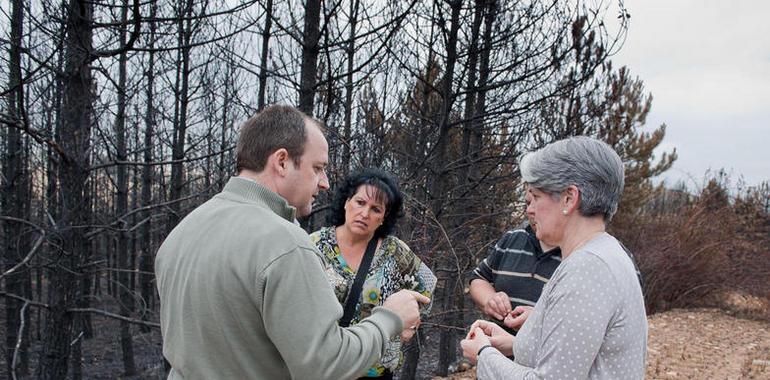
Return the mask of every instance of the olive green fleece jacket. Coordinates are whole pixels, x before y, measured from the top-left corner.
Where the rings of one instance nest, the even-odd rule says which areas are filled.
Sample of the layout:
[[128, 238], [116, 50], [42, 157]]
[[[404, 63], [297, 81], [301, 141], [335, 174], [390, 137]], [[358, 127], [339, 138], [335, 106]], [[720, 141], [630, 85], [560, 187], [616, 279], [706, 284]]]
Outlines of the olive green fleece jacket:
[[160, 316], [164, 355], [173, 368], [168, 379], [341, 379], [357, 377], [379, 359], [388, 340], [402, 330], [404, 324], [396, 314], [384, 308], [377, 308], [371, 317], [350, 328], [340, 328], [337, 323], [343, 312], [324, 274], [320, 255], [304, 230], [295, 224], [295, 210], [283, 198], [250, 180], [234, 176], [226, 185], [224, 190], [186, 216], [166, 239], [158, 251], [155, 268], [161, 303]]

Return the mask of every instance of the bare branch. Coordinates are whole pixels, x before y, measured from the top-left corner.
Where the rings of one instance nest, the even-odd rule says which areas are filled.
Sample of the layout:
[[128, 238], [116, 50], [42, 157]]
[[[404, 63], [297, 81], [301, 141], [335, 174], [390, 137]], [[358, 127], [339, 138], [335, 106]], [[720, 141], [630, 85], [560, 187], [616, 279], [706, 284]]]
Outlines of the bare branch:
[[24, 297], [19, 296], [15, 294], [9, 293], [5, 291], [0, 291], [0, 296], [2, 296], [8, 298], [14, 299], [27, 303], [32, 306], [41, 307], [46, 309], [50, 309], [50, 305], [43, 303], [31, 300]]
[[100, 309], [90, 308], [72, 308], [67, 310], [68, 312], [85, 313], [92, 313], [102, 315], [111, 318], [116, 319], [134, 324], [147, 326], [156, 328], [160, 328], [160, 324], [158, 323], [146, 321], [141, 320], [127, 317], [117, 314], [105, 311]]
[[64, 151], [58, 143], [52, 139], [47, 137], [40, 131], [30, 128], [29, 125], [21, 120], [11, 118], [6, 115], [0, 114], [0, 122], [9, 126], [9, 127], [16, 128], [24, 132], [40, 144], [48, 146], [54, 150], [65, 162], [69, 162], [70, 160], [69, 156]]
[[24, 334], [23, 334], [26, 323], [26, 319], [25, 315], [27, 307], [29, 306], [29, 302], [25, 302], [20, 311], [20, 324], [17, 335], [17, 340], [15, 345], [12, 360], [11, 369], [12, 379], [17, 380], [16, 368], [17, 366], [19, 353], [23, 339]]
[[198, 161], [225, 153], [232, 150], [236, 147], [232, 145], [222, 150], [210, 153], [206, 155], [196, 157], [173, 160], [150, 162], [126, 161], [119, 161], [115, 160], [102, 164], [90, 167], [91, 172], [92, 171], [120, 165], [139, 166], [154, 166], [178, 163], [188, 163]]
[[13, 273], [21, 267], [25, 265], [33, 256], [42, 244], [42, 243], [45, 238], [45, 234], [43, 232], [38, 238], [35, 242], [32, 248], [22, 261], [17, 264], [13, 267], [0, 275], [0, 280], [5, 277]]
[[140, 35], [142, 20], [140, 12], [140, 0], [134, 0], [132, 9], [133, 23], [134, 27], [128, 40], [124, 46], [121, 46], [116, 49], [104, 51], [96, 51], [92, 52], [92, 59], [116, 56], [125, 52], [131, 50]]

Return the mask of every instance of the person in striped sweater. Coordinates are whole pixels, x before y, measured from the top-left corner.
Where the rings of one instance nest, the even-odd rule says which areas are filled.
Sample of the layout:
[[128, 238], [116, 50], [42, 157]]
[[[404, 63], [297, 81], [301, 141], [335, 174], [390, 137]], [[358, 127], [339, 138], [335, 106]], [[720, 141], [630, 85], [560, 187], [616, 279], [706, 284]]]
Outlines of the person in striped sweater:
[[489, 317], [506, 327], [509, 332], [514, 332], [520, 328], [540, 296], [544, 286], [549, 280], [561, 261], [561, 250], [538, 240], [535, 234], [535, 230], [528, 220], [516, 228], [506, 232], [498, 242], [491, 248], [488, 256], [469, 274], [470, 294], [477, 307]]

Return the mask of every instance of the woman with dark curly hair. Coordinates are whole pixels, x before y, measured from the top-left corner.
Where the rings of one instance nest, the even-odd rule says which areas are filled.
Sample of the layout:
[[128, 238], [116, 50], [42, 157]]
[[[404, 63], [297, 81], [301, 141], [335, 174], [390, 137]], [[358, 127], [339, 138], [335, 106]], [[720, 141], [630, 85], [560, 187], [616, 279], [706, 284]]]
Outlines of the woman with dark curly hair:
[[[402, 211], [403, 197], [396, 181], [385, 172], [375, 169], [364, 169], [349, 176], [337, 187], [328, 221], [331, 226], [322, 228], [311, 235], [311, 239], [316, 245], [324, 258], [327, 275], [338, 299], [345, 309], [345, 313], [340, 320], [340, 326], [352, 325], [365, 318], [390, 295], [402, 289], [414, 290], [430, 298], [435, 287], [436, 277], [431, 271], [411, 250], [404, 242], [391, 234]], [[392, 378], [393, 371], [401, 365], [403, 358], [401, 351], [401, 342], [398, 338], [390, 342], [381, 360], [361, 376], [368, 378]], [[400, 338], [406, 341], [413, 336], [417, 326], [410, 326]], [[422, 313], [430, 311], [427, 306]]]

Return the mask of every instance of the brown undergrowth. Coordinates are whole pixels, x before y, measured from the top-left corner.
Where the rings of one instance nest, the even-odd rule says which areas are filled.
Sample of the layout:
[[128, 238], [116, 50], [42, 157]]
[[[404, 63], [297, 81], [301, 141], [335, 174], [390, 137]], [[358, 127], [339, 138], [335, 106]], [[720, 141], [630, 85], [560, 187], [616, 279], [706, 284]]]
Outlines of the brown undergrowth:
[[[763, 191], [750, 191], [731, 197], [719, 182], [712, 180], [696, 197], [685, 193], [659, 189], [644, 211], [633, 215], [625, 215], [621, 212], [611, 226], [611, 232], [627, 245], [634, 254], [643, 277], [645, 298], [648, 314], [678, 308], [710, 306], [722, 308], [725, 298], [722, 293], [737, 292], [762, 299], [770, 299], [770, 232], [770, 217], [768, 213], [768, 191], [766, 185]], [[753, 311], [755, 317], [770, 319], [770, 312]]]

